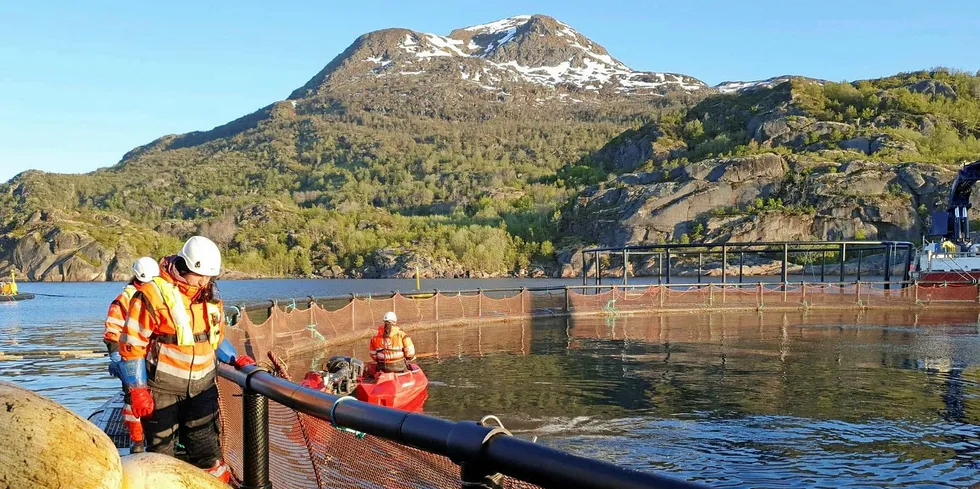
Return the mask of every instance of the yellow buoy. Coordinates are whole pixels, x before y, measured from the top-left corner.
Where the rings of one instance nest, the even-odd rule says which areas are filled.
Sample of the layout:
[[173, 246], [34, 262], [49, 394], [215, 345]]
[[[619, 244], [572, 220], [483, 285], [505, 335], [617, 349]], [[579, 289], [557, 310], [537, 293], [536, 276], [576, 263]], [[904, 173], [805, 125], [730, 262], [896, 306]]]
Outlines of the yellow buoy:
[[142, 453], [122, 457], [122, 470], [123, 474], [122, 489], [228, 489], [228, 486], [204, 471], [192, 465], [169, 456], [156, 453]]
[[11, 488], [53, 489], [58, 488], [89, 489], [119, 489], [122, 478], [122, 467], [118, 451], [109, 437], [97, 427], [59, 404], [13, 383], [0, 381], [0, 438], [2, 445], [0, 452], [0, 483]]

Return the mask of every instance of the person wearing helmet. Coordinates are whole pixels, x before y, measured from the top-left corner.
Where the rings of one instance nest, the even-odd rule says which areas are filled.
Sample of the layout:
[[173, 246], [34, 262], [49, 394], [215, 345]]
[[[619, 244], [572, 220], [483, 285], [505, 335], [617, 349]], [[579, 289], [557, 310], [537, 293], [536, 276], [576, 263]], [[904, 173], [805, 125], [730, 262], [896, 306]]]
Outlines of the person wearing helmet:
[[415, 362], [415, 348], [411, 339], [396, 325], [397, 317], [394, 312], [387, 312], [383, 317], [383, 325], [379, 326], [377, 333], [370, 341], [370, 356], [376, 363], [376, 372], [404, 372], [408, 366], [408, 362]]
[[216, 384], [217, 360], [240, 368], [256, 364], [248, 355], [239, 355], [224, 337], [223, 303], [218, 297], [215, 277], [220, 274], [221, 256], [218, 248], [209, 238], [194, 236], [185, 243], [178, 254], [160, 260], [160, 275], [134, 294], [120, 340], [122, 378], [130, 394], [134, 415], [141, 418], [147, 441], [147, 451], [173, 455], [176, 433], [187, 451], [187, 461], [207, 471], [224, 482], [230, 481], [231, 473], [221, 457], [217, 422], [218, 396]]
[[[157, 263], [152, 257], [140, 257], [134, 264], [132, 268], [134, 276], [110, 305], [104, 325], [104, 341], [109, 353], [109, 374], [121, 379], [120, 365], [122, 360], [119, 351], [119, 339], [128, 314], [129, 303], [139, 288], [150, 282], [159, 275], [159, 268]], [[131, 453], [142, 453], [144, 436], [140, 419], [133, 414], [128, 392], [123, 411], [123, 421], [128, 430], [131, 442]]]

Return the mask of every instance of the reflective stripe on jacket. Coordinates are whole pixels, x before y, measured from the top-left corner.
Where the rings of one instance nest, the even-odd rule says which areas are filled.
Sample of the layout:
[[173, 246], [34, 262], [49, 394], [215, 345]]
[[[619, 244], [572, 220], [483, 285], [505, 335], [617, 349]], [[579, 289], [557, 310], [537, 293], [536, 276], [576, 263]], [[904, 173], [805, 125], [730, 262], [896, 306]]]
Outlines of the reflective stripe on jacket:
[[396, 326], [392, 326], [389, 337], [384, 337], [384, 325], [378, 327], [378, 333], [370, 340], [370, 357], [380, 365], [389, 365], [399, 367], [403, 369], [406, 358], [410, 360], [414, 358], [415, 354], [415, 348], [411, 338], [406, 335], [401, 329]]
[[153, 389], [180, 395], [195, 395], [214, 385], [216, 370], [215, 348], [223, 338], [223, 325], [222, 302], [208, 303], [192, 302], [201, 289], [177, 281], [164, 270], [159, 277], [137, 292], [130, 303], [129, 313], [120, 341], [120, 352], [123, 360], [146, 358], [149, 384]]
[[109, 342], [118, 343], [127, 318], [129, 305], [137, 289], [133, 284], [127, 284], [122, 291], [111, 303], [108, 312], [104, 325], [104, 340]]

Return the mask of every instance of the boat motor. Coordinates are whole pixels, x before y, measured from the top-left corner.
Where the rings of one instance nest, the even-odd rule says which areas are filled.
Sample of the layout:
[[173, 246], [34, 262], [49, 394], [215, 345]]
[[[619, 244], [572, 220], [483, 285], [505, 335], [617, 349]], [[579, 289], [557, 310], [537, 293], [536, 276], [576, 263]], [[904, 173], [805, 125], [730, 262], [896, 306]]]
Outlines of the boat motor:
[[359, 380], [363, 377], [365, 369], [364, 362], [356, 358], [344, 356], [333, 356], [324, 363], [324, 383], [327, 389], [338, 395], [348, 395], [354, 391]]

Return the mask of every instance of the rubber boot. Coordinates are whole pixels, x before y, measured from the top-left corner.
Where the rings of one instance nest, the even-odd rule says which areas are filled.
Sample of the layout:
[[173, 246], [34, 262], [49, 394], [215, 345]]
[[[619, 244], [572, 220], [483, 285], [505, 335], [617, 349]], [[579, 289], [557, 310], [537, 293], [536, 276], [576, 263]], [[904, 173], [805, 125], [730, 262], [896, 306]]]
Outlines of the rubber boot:
[[207, 470], [208, 473], [226, 484], [229, 484], [231, 480], [231, 472], [228, 466], [222, 460], [218, 460], [214, 465], [214, 466]]
[[143, 453], [145, 450], [143, 440], [133, 441], [130, 450], [130, 454]]

